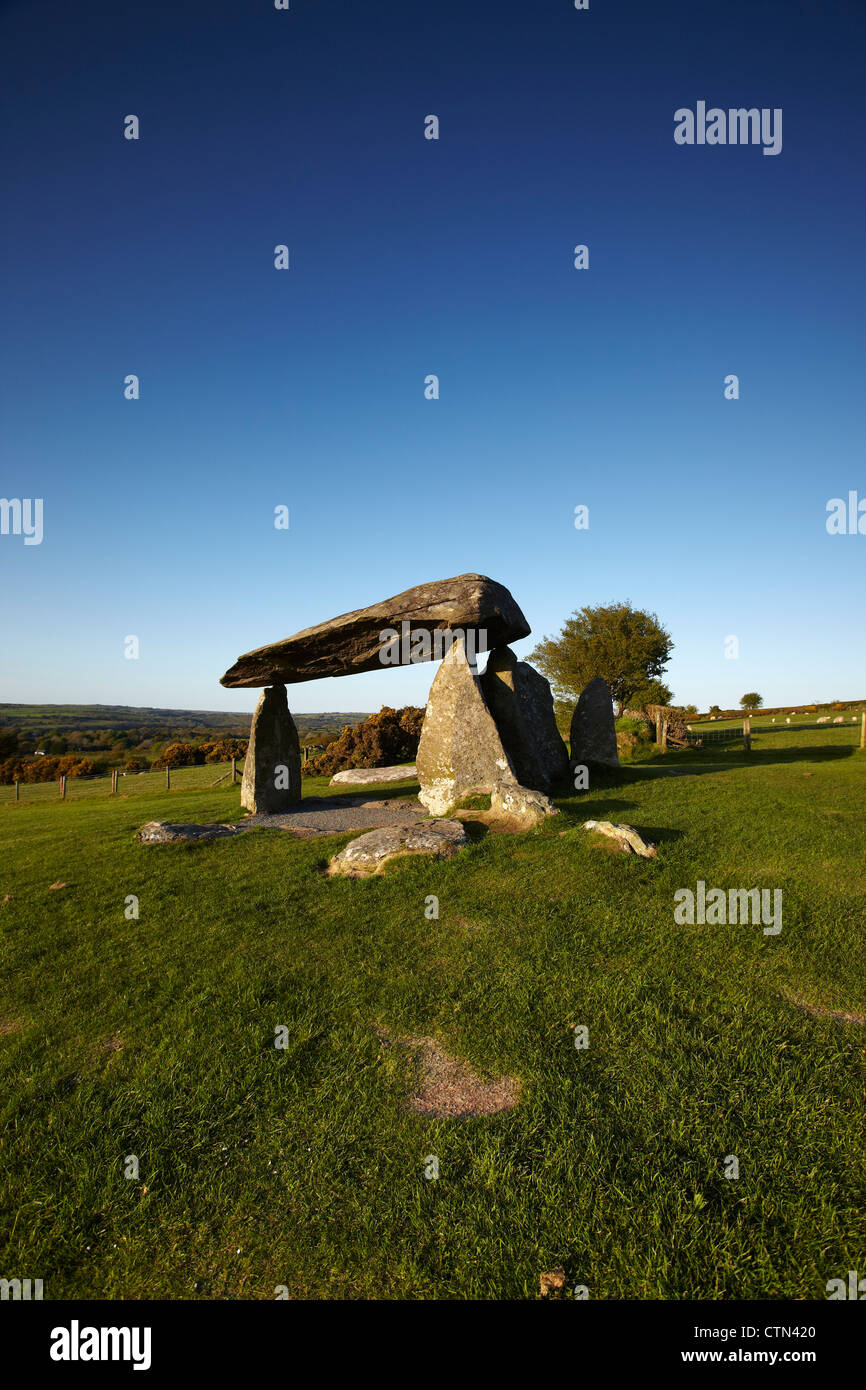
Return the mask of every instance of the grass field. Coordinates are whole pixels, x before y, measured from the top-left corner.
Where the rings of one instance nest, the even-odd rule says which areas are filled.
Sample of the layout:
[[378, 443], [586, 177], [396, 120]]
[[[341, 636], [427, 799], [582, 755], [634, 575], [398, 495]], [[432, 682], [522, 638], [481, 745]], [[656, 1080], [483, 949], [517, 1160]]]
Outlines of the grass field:
[[[593, 1298], [824, 1298], [826, 1281], [866, 1267], [866, 979], [862, 950], [866, 885], [866, 763], [852, 725], [757, 736], [750, 757], [739, 748], [691, 749], [613, 775], [609, 784], [559, 801], [561, 814], [522, 836], [476, 832], [472, 845], [450, 862], [405, 861], [370, 882], [325, 879], [322, 866], [351, 836], [303, 841], [273, 830], [210, 843], [141, 847], [133, 837], [145, 819], [235, 820], [240, 787], [193, 785], [66, 801], [35, 799], [0, 806], [3, 1096], [0, 1129], [0, 1277], [43, 1278], [46, 1297], [272, 1298], [277, 1285], [308, 1298], [537, 1298], [540, 1272], [559, 1266]], [[522, 1103], [493, 1119], [436, 1120], [407, 1113], [412, 1054], [382, 1045], [377, 1029], [431, 1036], [477, 1070], [519, 1078]], [[756, 926], [676, 926], [673, 893], [701, 879], [711, 886], [782, 888], [785, 924], [777, 937]], [[579, 828], [585, 818], [626, 820], [660, 844], [656, 862], [616, 854]], [[589, 1048], [575, 1049], [573, 1025], [589, 1027]], [[439, 921], [424, 916], [427, 895], [439, 896]], [[140, 919], [125, 920], [127, 895], [138, 896]], [[739, 1157], [739, 1179], [724, 1178], [727, 1155]], [[124, 1177], [126, 1156], [138, 1156], [139, 1180]], [[439, 1158], [439, 1180], [424, 1178], [427, 1156]], [[276, 1026], [288, 1027], [289, 1048], [274, 1049]]]

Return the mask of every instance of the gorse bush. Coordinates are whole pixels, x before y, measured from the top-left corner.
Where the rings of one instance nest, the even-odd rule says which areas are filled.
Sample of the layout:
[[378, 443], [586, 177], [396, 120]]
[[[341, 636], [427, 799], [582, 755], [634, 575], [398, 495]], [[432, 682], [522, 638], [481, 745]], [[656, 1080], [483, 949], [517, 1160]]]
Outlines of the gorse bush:
[[105, 766], [89, 758], [83, 758], [78, 755], [68, 755], [61, 757], [50, 756], [27, 758], [8, 758], [0, 766], [0, 784], [11, 784], [17, 781], [24, 783], [38, 783], [58, 780], [62, 774], [71, 778], [91, 776], [103, 771]]
[[380, 711], [353, 727], [346, 726], [338, 738], [318, 757], [309, 760], [304, 769], [310, 776], [332, 776], [335, 772], [353, 768], [371, 768], [409, 762], [416, 756], [425, 710], [417, 707], [407, 707], [397, 710], [384, 706]]
[[245, 756], [249, 740], [227, 737], [220, 740], [195, 744], [177, 742], [167, 745], [160, 755], [154, 759], [151, 765], [153, 770], [226, 762], [233, 758], [241, 758]]

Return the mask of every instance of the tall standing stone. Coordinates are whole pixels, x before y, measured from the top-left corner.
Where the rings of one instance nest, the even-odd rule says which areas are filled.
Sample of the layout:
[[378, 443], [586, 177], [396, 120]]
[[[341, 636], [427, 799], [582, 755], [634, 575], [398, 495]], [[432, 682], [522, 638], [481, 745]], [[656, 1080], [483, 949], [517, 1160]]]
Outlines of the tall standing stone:
[[485, 702], [478, 677], [468, 662], [463, 642], [457, 640], [443, 661], [431, 687], [416, 760], [417, 774], [421, 789], [419, 799], [433, 816], [442, 816], [463, 796], [472, 791], [491, 792], [500, 782], [517, 783], [515, 773], [493, 718]]
[[252, 813], [277, 814], [286, 811], [301, 800], [300, 748], [297, 729], [288, 708], [285, 685], [276, 685], [262, 690], [253, 717], [241, 788], [241, 805]]
[[571, 730], [571, 766], [586, 765], [619, 766], [612, 698], [606, 681], [601, 677], [596, 677], [585, 687], [580, 696], [572, 719]]
[[519, 782], [524, 787], [546, 792], [567, 777], [569, 765], [568, 753], [556, 724], [553, 699], [549, 682], [528, 663], [520, 661], [509, 647], [499, 647], [491, 653], [484, 673], [480, 679], [481, 688]]

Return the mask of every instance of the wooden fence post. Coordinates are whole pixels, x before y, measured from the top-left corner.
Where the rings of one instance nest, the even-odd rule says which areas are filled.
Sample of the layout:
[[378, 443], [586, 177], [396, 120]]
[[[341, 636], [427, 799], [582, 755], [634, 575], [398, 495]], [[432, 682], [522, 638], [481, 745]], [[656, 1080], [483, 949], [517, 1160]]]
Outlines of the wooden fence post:
[[861, 712], [861, 727], [860, 750], [866, 750], [866, 710]]
[[745, 718], [743, 724], [744, 751], [749, 752], [751, 751], [751, 723], [750, 718]]
[[232, 756], [231, 763], [231, 769], [232, 785], [235, 785], [236, 781], [236, 758]]
[[66, 775], [61, 773], [60, 780], [60, 796], [61, 800], [64, 800], [66, 796]]
[[15, 783], [15, 798], [16, 802], [20, 800], [20, 783], [16, 778]]
[[170, 774], [170, 768], [166, 766], [166, 789], [169, 790], [171, 789]]
[[668, 721], [666, 719], [662, 719], [661, 726], [660, 748], [662, 753], [667, 753], [667, 748]]
[[112, 794], [116, 794], [118, 786], [118, 769], [112, 769], [111, 790]]

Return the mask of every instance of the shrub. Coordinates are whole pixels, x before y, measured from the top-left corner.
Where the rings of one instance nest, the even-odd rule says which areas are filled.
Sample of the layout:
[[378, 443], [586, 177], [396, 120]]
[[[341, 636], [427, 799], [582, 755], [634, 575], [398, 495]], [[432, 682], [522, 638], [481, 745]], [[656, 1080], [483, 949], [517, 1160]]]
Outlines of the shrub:
[[198, 753], [203, 754], [205, 763], [216, 763], [227, 762], [234, 758], [245, 758], [249, 740], [227, 737], [214, 742], [203, 743], [199, 746]]
[[305, 770], [309, 776], [330, 776], [339, 771], [351, 768], [370, 768], [410, 762], [416, 756], [425, 710], [417, 707], [406, 707], [399, 710], [384, 706], [380, 711], [353, 727], [347, 726], [319, 757], [310, 759]]
[[152, 766], [154, 770], [158, 769], [190, 766], [195, 764], [197, 760], [197, 751], [192, 745], [185, 743], [172, 743], [167, 746], [162, 754], [152, 762]]

